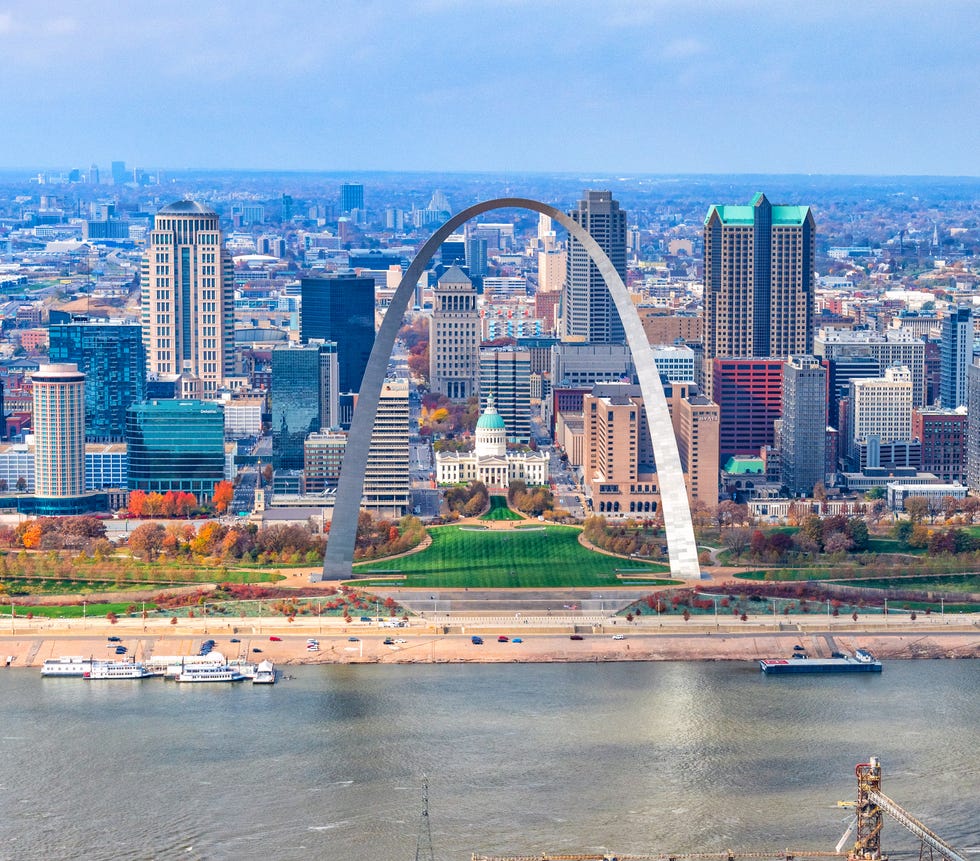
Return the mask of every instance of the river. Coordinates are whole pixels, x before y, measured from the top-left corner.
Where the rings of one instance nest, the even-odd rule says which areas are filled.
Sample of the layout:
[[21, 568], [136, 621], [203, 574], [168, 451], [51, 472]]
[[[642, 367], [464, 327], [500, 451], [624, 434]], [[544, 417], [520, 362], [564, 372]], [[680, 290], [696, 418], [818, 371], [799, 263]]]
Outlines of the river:
[[[835, 803], [855, 795], [854, 765], [876, 754], [883, 761], [883, 790], [958, 849], [980, 858], [980, 661], [890, 661], [881, 675], [765, 677], [750, 663], [658, 663], [318, 666], [287, 668], [292, 675], [274, 687], [41, 679], [36, 670], [0, 670], [0, 859], [31, 859], [260, 859], [264, 861], [303, 859], [413, 860], [421, 816], [420, 776], [428, 775], [431, 829], [436, 861], [469, 861], [471, 852], [682, 852], [782, 848], [832, 850], [851, 817]], [[917, 842], [889, 819], [882, 843], [894, 858], [917, 857]]]

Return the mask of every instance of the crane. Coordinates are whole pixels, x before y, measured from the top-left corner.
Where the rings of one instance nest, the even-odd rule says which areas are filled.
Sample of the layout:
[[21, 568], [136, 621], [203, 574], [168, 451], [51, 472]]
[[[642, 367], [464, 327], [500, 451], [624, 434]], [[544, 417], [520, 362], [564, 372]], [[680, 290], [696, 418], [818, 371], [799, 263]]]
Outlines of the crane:
[[881, 765], [878, 757], [870, 757], [868, 762], [858, 764], [855, 769], [858, 785], [858, 793], [856, 803], [856, 819], [838, 845], [838, 852], [856, 824], [857, 831], [856, 841], [848, 856], [848, 861], [887, 861], [887, 857], [881, 853], [880, 836], [885, 812], [947, 861], [966, 861], [963, 855], [957, 851], [895, 802], [881, 792]]

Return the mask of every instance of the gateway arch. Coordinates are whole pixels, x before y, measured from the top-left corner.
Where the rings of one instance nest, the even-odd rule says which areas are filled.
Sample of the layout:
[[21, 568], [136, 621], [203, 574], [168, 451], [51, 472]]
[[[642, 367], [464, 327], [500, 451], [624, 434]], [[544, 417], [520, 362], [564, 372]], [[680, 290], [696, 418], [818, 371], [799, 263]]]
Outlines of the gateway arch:
[[359, 512], [371, 438], [381, 391], [396, 338], [418, 281], [443, 241], [466, 221], [492, 210], [510, 208], [528, 209], [548, 216], [565, 228], [583, 246], [602, 275], [621, 318], [638, 377], [656, 462], [671, 574], [682, 579], [701, 579], [701, 574], [684, 475], [662, 384], [643, 327], [626, 287], [612, 263], [595, 239], [566, 213], [536, 200], [521, 198], [501, 198], [478, 203], [458, 213], [443, 224], [424, 245], [407, 270], [393, 296], [379, 330], [364, 373], [344, 455], [321, 579], [335, 580], [351, 577]]

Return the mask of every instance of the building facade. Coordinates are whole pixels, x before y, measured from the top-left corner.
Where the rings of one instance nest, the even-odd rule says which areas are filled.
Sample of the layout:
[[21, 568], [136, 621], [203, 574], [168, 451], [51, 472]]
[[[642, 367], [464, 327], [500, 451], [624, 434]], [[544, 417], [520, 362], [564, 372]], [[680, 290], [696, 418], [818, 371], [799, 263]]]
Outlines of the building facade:
[[218, 216], [213, 210], [194, 201], [182, 200], [164, 207], [157, 212], [142, 265], [141, 282], [142, 328], [148, 374], [165, 378], [175, 378], [186, 370], [200, 379], [204, 394], [212, 395], [234, 371], [234, 278], [231, 258], [223, 248]]
[[782, 393], [782, 422], [780, 438], [782, 481], [792, 495], [810, 497], [816, 483], [825, 481], [826, 453], [826, 430], [827, 370], [814, 356], [790, 356], [783, 368]]
[[503, 348], [485, 348], [480, 350], [479, 358], [480, 370], [480, 395], [481, 409], [485, 411], [492, 398], [498, 412], [505, 422], [508, 440], [515, 443], [528, 443], [531, 435], [530, 380], [531, 355], [529, 351]]
[[292, 344], [276, 345], [271, 352], [271, 366], [272, 370], [270, 398], [274, 470], [301, 470], [304, 466], [304, 441], [309, 434], [336, 426], [339, 422], [338, 371], [337, 344], [314, 339], [302, 345]]
[[[718, 357], [784, 357], [812, 353], [814, 306], [814, 271], [815, 226], [810, 207], [773, 205], [759, 192], [748, 206], [714, 205], [709, 210], [704, 225], [704, 337], [706, 378], [713, 369], [712, 360]], [[705, 379], [707, 394], [715, 399], [712, 380]]]
[[389, 379], [383, 384], [372, 434], [364, 481], [363, 498], [363, 507], [387, 517], [399, 517], [407, 513], [410, 503], [409, 455], [409, 384], [407, 379]]
[[339, 432], [321, 432], [308, 435], [304, 443], [304, 466], [305, 490], [307, 494], [318, 494], [333, 490], [338, 486], [344, 453], [346, 449], [347, 435]]
[[913, 383], [910, 369], [903, 367], [891, 367], [886, 369], [881, 378], [856, 380], [851, 385], [848, 428], [851, 452], [855, 451], [855, 443], [875, 437], [881, 444], [897, 441], [911, 441], [912, 435]]
[[51, 325], [49, 329], [49, 359], [55, 363], [74, 363], [85, 376], [85, 416], [86, 438], [93, 442], [121, 442], [125, 436], [126, 412], [129, 406], [145, 398], [146, 384], [146, 356], [141, 326], [107, 322], [79, 322]]
[[193, 493], [202, 501], [213, 495], [215, 485], [225, 478], [224, 418], [221, 405], [194, 400], [152, 400], [131, 406], [127, 415], [127, 447], [129, 459], [129, 488], [151, 492], [184, 491]]
[[317, 339], [336, 343], [339, 372], [339, 392], [359, 392], [361, 381], [375, 340], [375, 281], [371, 278], [343, 275], [324, 278], [302, 278], [301, 283], [302, 301], [300, 322], [301, 342]]
[[933, 409], [912, 409], [912, 439], [921, 442], [921, 470], [935, 474], [942, 482], [966, 484], [966, 448], [968, 429], [967, 407], [965, 405], [953, 410]]
[[720, 415], [719, 457], [722, 464], [735, 455], [758, 456], [761, 450], [774, 444], [774, 423], [782, 416], [782, 378], [784, 361], [775, 359], [751, 358], [714, 358], [712, 374], [715, 384], [714, 402], [718, 404]]
[[433, 293], [433, 307], [430, 319], [430, 390], [446, 395], [451, 401], [463, 402], [478, 394], [481, 329], [480, 312], [477, 305], [477, 293], [471, 280], [456, 266], [451, 266], [439, 279]]
[[49, 499], [70, 499], [80, 497], [85, 493], [85, 377], [74, 364], [42, 364], [32, 376], [33, 420], [35, 443], [35, 493], [37, 497]]
[[490, 398], [486, 409], [476, 424], [474, 449], [470, 452], [437, 452], [436, 457], [436, 471], [438, 484], [463, 484], [479, 480], [489, 488], [508, 488], [513, 481], [522, 480], [528, 485], [547, 485], [550, 456], [546, 453], [533, 451], [507, 452], [507, 427]]
[[[625, 338], [624, 330], [613, 300], [599, 271], [583, 246], [570, 235], [562, 300], [561, 323], [561, 338], [566, 341], [621, 344]], [[588, 231], [606, 254], [625, 283], [626, 279], [626, 238], [627, 216], [609, 191], [589, 190], [569, 216]]]
[[943, 320], [940, 344], [940, 404], [945, 409], [955, 409], [966, 404], [967, 396], [967, 370], [972, 361], [974, 340], [973, 313], [971, 306], [952, 308]]

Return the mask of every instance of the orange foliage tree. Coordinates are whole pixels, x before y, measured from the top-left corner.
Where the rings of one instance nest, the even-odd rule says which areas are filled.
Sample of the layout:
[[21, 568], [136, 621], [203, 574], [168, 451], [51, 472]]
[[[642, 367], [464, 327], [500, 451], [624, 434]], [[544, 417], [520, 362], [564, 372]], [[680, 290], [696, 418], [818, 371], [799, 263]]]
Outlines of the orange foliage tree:
[[227, 481], [221, 481], [215, 487], [212, 502], [214, 507], [218, 513], [226, 513], [233, 498], [233, 486], [231, 482]]

